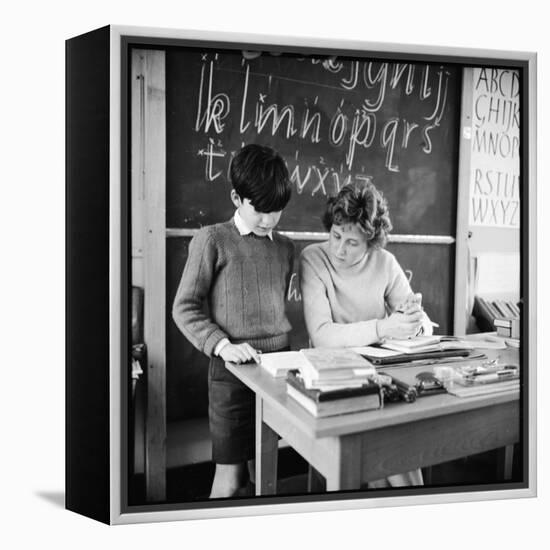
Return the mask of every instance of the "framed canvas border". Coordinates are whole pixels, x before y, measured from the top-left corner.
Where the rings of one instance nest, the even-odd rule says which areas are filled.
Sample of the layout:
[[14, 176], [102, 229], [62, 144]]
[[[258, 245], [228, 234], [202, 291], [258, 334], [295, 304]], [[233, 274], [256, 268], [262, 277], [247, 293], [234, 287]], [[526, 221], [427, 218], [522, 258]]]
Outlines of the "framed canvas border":
[[[528, 52], [500, 51], [332, 40], [164, 29], [110, 26], [110, 62], [109, 127], [110, 133], [109, 186], [109, 301], [110, 323], [109, 339], [110, 445], [110, 523], [133, 523], [316, 511], [322, 511], [514, 498], [534, 497], [536, 493], [536, 200], [536, 55]], [[289, 497], [275, 497], [274, 503], [260, 504], [253, 499], [228, 503], [194, 503], [190, 505], [156, 505], [127, 508], [126, 456], [128, 392], [124, 365], [128, 364], [128, 287], [129, 265], [128, 242], [128, 154], [127, 85], [128, 71], [126, 49], [129, 43], [148, 45], [174, 45], [179, 41], [207, 44], [212, 48], [225, 46], [229, 43], [253, 49], [263, 47], [283, 51], [304, 49], [308, 54], [329, 49], [350, 54], [375, 53], [381, 57], [398, 56], [403, 59], [430, 61], [451, 58], [455, 63], [487, 64], [511, 67], [522, 67], [527, 75], [523, 82], [522, 107], [526, 122], [521, 129], [523, 182], [527, 182], [522, 199], [522, 284], [528, 322], [522, 325], [522, 342], [527, 342], [525, 379], [527, 402], [522, 420], [525, 437], [524, 456], [528, 479], [527, 487], [515, 488], [493, 485], [490, 490], [456, 491], [447, 488], [427, 494], [392, 496], [381, 498], [347, 498], [344, 494], [309, 497], [305, 503]]]

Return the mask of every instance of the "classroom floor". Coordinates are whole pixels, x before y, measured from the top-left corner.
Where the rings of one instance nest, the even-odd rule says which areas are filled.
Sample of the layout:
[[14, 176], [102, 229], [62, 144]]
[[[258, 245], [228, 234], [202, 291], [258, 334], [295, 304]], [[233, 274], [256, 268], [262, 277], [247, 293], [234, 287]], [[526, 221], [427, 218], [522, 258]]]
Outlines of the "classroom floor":
[[[431, 467], [431, 481], [429, 485], [435, 487], [494, 484], [501, 481], [498, 476], [497, 455], [495, 450], [477, 455]], [[167, 503], [180, 503], [207, 500], [214, 472], [214, 465], [210, 461], [185, 467], [168, 469], [167, 474]], [[279, 461], [278, 470], [279, 480], [277, 490], [278, 495], [299, 495], [307, 492], [307, 463], [294, 451], [290, 447], [279, 450]], [[130, 486], [129, 505], [135, 505], [145, 504], [144, 475], [135, 476]], [[513, 481], [519, 481], [521, 474], [521, 466], [518, 460], [514, 460]]]

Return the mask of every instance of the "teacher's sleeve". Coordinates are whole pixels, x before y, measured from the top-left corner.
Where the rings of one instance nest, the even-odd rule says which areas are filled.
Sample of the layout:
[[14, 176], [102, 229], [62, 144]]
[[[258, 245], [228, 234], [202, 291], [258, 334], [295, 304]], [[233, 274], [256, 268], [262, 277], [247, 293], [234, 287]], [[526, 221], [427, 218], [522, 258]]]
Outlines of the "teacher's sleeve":
[[[413, 292], [405, 274], [395, 257], [391, 255], [390, 267], [389, 271], [388, 284], [385, 296], [385, 300], [390, 314], [394, 312], [400, 305], [404, 303], [409, 295]], [[425, 311], [422, 323], [422, 329], [421, 333], [425, 335], [431, 335], [433, 332], [433, 327], [431, 321]]]
[[391, 253], [389, 256], [390, 261], [388, 263], [388, 282], [385, 293], [385, 300], [390, 314], [392, 313], [405, 302], [407, 298], [412, 292], [409, 282], [403, 270], [395, 257]]
[[377, 319], [351, 323], [337, 323], [333, 321], [331, 306], [327, 294], [327, 289], [316, 268], [308, 258], [302, 254], [300, 264], [300, 278], [303, 303], [304, 317], [309, 336], [314, 347], [344, 347], [370, 345], [379, 341], [376, 327]]

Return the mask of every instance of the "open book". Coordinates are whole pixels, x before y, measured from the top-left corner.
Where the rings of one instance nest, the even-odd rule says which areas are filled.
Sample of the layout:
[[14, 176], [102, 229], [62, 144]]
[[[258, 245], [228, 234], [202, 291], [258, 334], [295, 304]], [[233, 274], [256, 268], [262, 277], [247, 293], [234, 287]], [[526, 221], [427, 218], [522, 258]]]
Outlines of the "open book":
[[381, 347], [403, 353], [412, 353], [434, 351], [439, 350], [440, 336], [425, 336], [418, 336], [408, 339], [399, 339], [393, 338], [385, 340], [381, 345]]
[[474, 349], [472, 344], [458, 338], [435, 335], [431, 336], [425, 336], [421, 335], [408, 339], [389, 339], [380, 345], [384, 348], [406, 354], [454, 350]]
[[350, 348], [367, 359], [374, 365], [379, 366], [383, 365], [402, 364], [421, 361], [430, 362], [430, 361], [455, 360], [459, 358], [473, 358], [474, 344], [452, 336], [421, 336], [407, 340], [400, 340], [396, 339], [388, 340], [383, 344]]

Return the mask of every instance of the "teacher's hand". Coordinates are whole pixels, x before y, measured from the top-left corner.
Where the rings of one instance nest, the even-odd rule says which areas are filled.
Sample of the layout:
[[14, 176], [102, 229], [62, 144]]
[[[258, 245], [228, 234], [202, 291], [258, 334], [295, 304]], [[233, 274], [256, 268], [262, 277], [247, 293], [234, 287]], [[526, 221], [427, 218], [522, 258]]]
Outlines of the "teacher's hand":
[[421, 311], [416, 311], [413, 313], [408, 314], [396, 312], [384, 319], [378, 320], [377, 325], [377, 331], [380, 339], [389, 338], [409, 338], [413, 337], [418, 333], [423, 321], [425, 314]]
[[422, 293], [416, 293], [414, 294], [410, 294], [407, 298], [395, 311], [407, 314], [411, 314], [419, 311], [423, 311], [422, 304]]

